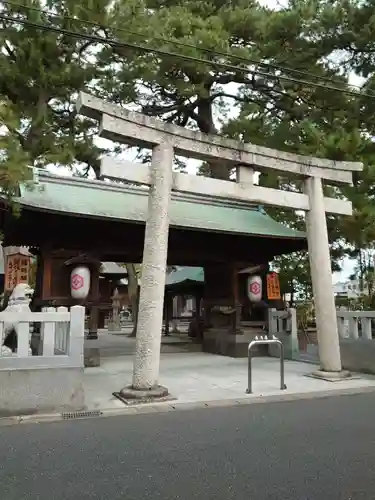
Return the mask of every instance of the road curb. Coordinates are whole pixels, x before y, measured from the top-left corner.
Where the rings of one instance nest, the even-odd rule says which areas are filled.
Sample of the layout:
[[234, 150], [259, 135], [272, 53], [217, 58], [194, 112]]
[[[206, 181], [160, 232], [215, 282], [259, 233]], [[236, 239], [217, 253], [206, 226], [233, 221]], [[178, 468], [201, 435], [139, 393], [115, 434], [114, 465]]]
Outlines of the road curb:
[[269, 395], [250, 395], [242, 398], [232, 399], [212, 400], [192, 402], [180, 402], [176, 400], [172, 402], [165, 402], [127, 406], [120, 408], [114, 408], [99, 410], [85, 410], [81, 412], [36, 414], [0, 417], [0, 427], [31, 423], [43, 423], [74, 420], [83, 420], [91, 418], [103, 417], [126, 416], [153, 413], [163, 413], [181, 411], [189, 411], [209, 408], [232, 407], [281, 402], [290, 402], [300, 400], [323, 399], [331, 397], [358, 395], [375, 392], [375, 386], [365, 386], [367, 387], [349, 388], [315, 391], [307, 393], [284, 393]]

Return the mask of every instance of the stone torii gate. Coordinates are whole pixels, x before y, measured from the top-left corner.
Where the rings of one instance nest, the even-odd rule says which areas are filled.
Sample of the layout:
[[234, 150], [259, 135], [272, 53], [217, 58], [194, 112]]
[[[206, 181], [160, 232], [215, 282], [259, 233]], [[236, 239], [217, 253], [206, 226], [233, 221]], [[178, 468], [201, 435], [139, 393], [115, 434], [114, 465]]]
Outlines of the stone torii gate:
[[[152, 149], [152, 161], [151, 166], [104, 157], [101, 164], [101, 176], [150, 186], [148, 212], [145, 234], [136, 349], [132, 387], [127, 389], [136, 392], [150, 391], [163, 395], [167, 391], [158, 385], [161, 335], [169, 223], [168, 212], [172, 190], [234, 199], [267, 205], [286, 207], [305, 211], [308, 245], [317, 324], [320, 361], [320, 369], [314, 376], [331, 379], [347, 377], [348, 373], [342, 370], [335, 306], [333, 293], [331, 264], [326, 219], [326, 213], [352, 215], [352, 207], [349, 201], [324, 197], [322, 179], [334, 185], [352, 183], [352, 171], [362, 171], [362, 162], [339, 162], [318, 158], [292, 154], [212, 135], [203, 134], [157, 120], [136, 112], [132, 112], [82, 92], [76, 105], [80, 114], [100, 121], [100, 136], [118, 142]], [[222, 161], [237, 168], [237, 182], [228, 181], [172, 172], [174, 153], [198, 159]], [[287, 172], [304, 179], [305, 193], [290, 192], [253, 185], [254, 167], [257, 171], [272, 170], [282, 173]]]

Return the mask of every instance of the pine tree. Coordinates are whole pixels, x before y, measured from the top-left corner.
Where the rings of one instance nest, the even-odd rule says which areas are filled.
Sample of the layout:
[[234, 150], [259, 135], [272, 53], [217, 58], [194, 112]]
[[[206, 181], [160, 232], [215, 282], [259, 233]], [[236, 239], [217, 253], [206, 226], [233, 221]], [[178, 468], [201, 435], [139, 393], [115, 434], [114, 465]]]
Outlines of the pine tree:
[[[74, 104], [79, 91], [89, 87], [100, 75], [95, 59], [95, 48], [92, 42], [51, 31], [41, 31], [34, 27], [0, 19], [0, 65], [2, 73], [0, 80], [0, 100], [2, 104], [1, 123], [4, 127], [0, 145], [3, 157], [8, 160], [4, 167], [15, 184], [19, 178], [19, 171], [27, 167], [43, 167], [53, 164], [63, 165], [73, 168], [78, 162], [98, 175], [99, 171], [98, 155], [103, 151], [95, 145], [96, 124], [89, 120], [77, 119]], [[64, 29], [77, 31], [77, 25], [63, 16], [78, 16], [82, 19], [87, 19], [105, 22], [107, 1], [93, 2], [89, 0], [77, 3], [71, 1], [59, 2], [50, 0], [49, 2], [31, 1], [24, 2], [25, 7], [3, 5], [2, 14], [15, 19], [27, 20], [31, 22], [57, 26]], [[95, 31], [93, 27], [79, 24], [80, 33], [89, 34]], [[47, 8], [55, 13], [55, 17], [39, 12], [43, 8]]]

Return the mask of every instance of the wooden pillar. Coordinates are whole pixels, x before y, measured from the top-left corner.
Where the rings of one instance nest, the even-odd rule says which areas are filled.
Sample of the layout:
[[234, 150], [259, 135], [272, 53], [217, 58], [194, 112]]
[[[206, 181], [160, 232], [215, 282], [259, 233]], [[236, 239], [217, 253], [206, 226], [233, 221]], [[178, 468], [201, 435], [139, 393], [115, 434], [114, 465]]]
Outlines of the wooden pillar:
[[100, 296], [99, 291], [99, 266], [92, 266], [91, 275], [91, 300], [92, 304], [90, 312], [89, 321], [89, 329], [88, 333], [87, 338], [92, 339], [98, 339], [98, 331], [99, 309], [99, 300]]
[[98, 332], [99, 310], [99, 300], [100, 296], [99, 291], [99, 263], [92, 263], [90, 267], [91, 275], [91, 285], [90, 296], [91, 307], [89, 317], [88, 333], [86, 335], [84, 351], [84, 367], [96, 367], [100, 366], [100, 351], [98, 341]]
[[172, 314], [171, 315], [173, 308], [173, 296], [170, 292], [166, 292], [165, 299], [165, 320], [164, 318], [165, 324], [164, 335], [169, 337], [170, 332], [169, 330], [170, 322]]
[[43, 258], [41, 254], [40, 252], [40, 254], [36, 256], [36, 257], [37, 266], [36, 264], [35, 282], [34, 298], [40, 298], [42, 297], [43, 285]]
[[195, 307], [195, 317], [197, 321], [200, 321], [201, 317], [201, 310], [202, 296], [200, 291], [199, 291], [194, 294]]
[[202, 320], [201, 307], [202, 309], [202, 295], [201, 291], [197, 291], [195, 295], [195, 319], [197, 327], [197, 334], [198, 340], [202, 342], [203, 338], [204, 326]]
[[41, 252], [41, 257], [42, 279], [42, 284], [41, 297], [43, 300], [50, 299], [52, 290], [52, 257], [51, 252], [44, 248]]
[[232, 272], [232, 285], [233, 305], [235, 309], [234, 317], [233, 322], [233, 333], [235, 334], [240, 331], [241, 319], [241, 315], [242, 307], [240, 299], [239, 287], [238, 270], [236, 265], [233, 265]]

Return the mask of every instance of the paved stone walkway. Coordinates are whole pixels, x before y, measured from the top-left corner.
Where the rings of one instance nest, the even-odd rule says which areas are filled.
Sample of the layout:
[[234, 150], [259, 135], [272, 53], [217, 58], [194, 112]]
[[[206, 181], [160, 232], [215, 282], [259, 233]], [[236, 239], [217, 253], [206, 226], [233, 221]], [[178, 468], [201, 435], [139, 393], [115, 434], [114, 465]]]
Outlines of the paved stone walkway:
[[[360, 391], [367, 388], [375, 388], [375, 376], [361, 375], [354, 379], [332, 383], [307, 377], [317, 367], [310, 363], [285, 361], [285, 382], [288, 390], [280, 391], [279, 360], [274, 358], [253, 358], [253, 395], [247, 395], [247, 360], [230, 358], [197, 352], [188, 352], [198, 346], [191, 346], [186, 336], [168, 338], [164, 337], [161, 352], [160, 383], [168, 387], [171, 394], [177, 400], [172, 404], [220, 401], [235, 401], [240, 399], [273, 396], [289, 397], [293, 395], [305, 395], [327, 391], [356, 390]], [[111, 395], [131, 383], [135, 340], [123, 335], [112, 335], [104, 332], [99, 336], [102, 354], [101, 367], [85, 369], [85, 383], [86, 405], [89, 410], [102, 410], [124, 408], [124, 404]]]

